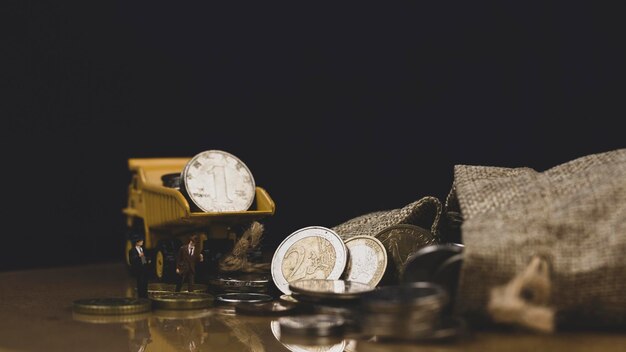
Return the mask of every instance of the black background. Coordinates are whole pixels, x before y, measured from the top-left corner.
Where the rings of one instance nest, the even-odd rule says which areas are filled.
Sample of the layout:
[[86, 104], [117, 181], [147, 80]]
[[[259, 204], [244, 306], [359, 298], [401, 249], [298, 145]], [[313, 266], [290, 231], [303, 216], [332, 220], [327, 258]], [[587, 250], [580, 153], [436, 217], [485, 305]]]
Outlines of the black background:
[[277, 214], [267, 222], [267, 241], [274, 244], [298, 228], [311, 225], [332, 226], [364, 212], [400, 207], [427, 194], [443, 198], [451, 187], [454, 164], [473, 164], [544, 169], [580, 156], [624, 147], [623, 130], [615, 126], [625, 117], [625, 56], [623, 11], [600, 2], [429, 2], [362, 4], [190, 4], [186, 2], [92, 1], [4, 2], [2, 83], [10, 93], [3, 96], [3, 221], [0, 270], [122, 260], [124, 219], [120, 210], [125, 206], [129, 175], [126, 162], [129, 157], [192, 156], [206, 149], [223, 149], [240, 157], [253, 172], [257, 185], [266, 188], [277, 204]]

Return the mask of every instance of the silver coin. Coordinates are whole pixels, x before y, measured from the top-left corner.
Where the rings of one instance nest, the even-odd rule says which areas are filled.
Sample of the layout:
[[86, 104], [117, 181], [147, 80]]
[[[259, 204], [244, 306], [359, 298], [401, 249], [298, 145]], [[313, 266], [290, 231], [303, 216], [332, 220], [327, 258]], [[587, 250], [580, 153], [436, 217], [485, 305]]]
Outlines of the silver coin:
[[341, 280], [324, 280], [314, 279], [312, 280], [301, 280], [294, 282], [289, 285], [289, 289], [301, 299], [307, 298], [311, 298], [335, 300], [347, 300], [359, 298], [362, 294], [373, 291], [373, 288], [367, 284]]
[[264, 294], [254, 293], [225, 293], [216, 296], [216, 301], [227, 304], [252, 303], [259, 303], [268, 302], [272, 301], [272, 297], [268, 295]]
[[181, 175], [184, 183], [185, 190], [192, 202], [203, 211], [212, 212], [245, 211], [251, 206], [255, 195], [255, 183], [251, 172], [243, 162], [233, 155], [223, 151], [215, 150], [208, 150], [194, 156], [186, 165]]
[[327, 279], [334, 280], [339, 279], [345, 268], [347, 260], [347, 250], [345, 244], [335, 232], [327, 228], [318, 226], [313, 226], [297, 230], [282, 241], [273, 256], [271, 270], [273, 280], [278, 289], [286, 294], [290, 294], [289, 284], [298, 280], [317, 279]]
[[386, 249], [379, 239], [371, 236], [359, 235], [346, 240], [345, 244], [349, 252], [348, 261], [344, 275], [345, 279], [350, 281], [363, 283], [375, 287], [381, 280], [385, 272], [387, 265], [387, 253]]

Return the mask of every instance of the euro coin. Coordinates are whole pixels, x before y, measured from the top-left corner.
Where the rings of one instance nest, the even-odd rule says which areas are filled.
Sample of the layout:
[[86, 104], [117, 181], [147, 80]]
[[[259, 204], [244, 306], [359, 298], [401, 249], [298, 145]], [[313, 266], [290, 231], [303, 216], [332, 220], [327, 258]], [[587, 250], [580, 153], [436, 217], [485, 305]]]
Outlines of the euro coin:
[[349, 281], [364, 283], [372, 287], [376, 287], [383, 277], [387, 266], [387, 252], [385, 247], [376, 237], [360, 235], [352, 237], [344, 242], [349, 252], [346, 269], [344, 274], [344, 278]]
[[290, 294], [289, 284], [298, 280], [319, 279], [327, 279], [334, 280], [339, 279], [345, 268], [347, 261], [347, 250], [345, 244], [335, 232], [327, 228], [318, 226], [313, 226], [298, 230], [286, 237], [278, 247], [273, 256], [271, 267], [272, 279], [279, 290], [286, 294]]

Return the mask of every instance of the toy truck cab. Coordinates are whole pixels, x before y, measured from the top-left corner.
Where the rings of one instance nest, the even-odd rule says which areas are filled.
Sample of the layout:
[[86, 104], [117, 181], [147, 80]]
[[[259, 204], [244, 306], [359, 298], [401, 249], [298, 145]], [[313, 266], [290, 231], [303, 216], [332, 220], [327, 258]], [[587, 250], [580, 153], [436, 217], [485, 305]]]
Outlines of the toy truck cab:
[[[238, 235], [234, 230], [251, 222], [275, 214], [275, 204], [266, 191], [260, 187], [256, 187], [254, 204], [247, 210], [231, 212], [209, 212], [195, 211], [181, 192], [177, 189], [164, 186], [161, 179], [163, 175], [181, 172], [191, 158], [143, 158], [127, 160], [131, 173], [131, 180], [128, 190], [128, 200], [127, 207], [123, 209], [129, 233], [143, 235], [146, 252], [154, 265], [154, 274], [160, 280], [166, 280], [175, 274], [175, 254], [185, 239], [192, 234], [200, 234], [201, 246], [209, 240], [221, 240], [235, 242]], [[127, 238], [125, 256], [128, 264], [128, 252], [133, 245]]]

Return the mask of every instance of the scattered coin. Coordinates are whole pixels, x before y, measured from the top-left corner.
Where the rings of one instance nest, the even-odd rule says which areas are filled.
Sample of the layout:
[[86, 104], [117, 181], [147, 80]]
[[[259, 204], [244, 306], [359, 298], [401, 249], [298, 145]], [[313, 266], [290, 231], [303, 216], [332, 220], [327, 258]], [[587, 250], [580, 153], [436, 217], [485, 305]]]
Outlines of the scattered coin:
[[436, 243], [436, 237], [428, 230], [418, 226], [405, 224], [390, 226], [374, 236], [380, 240], [387, 250], [388, 255], [392, 258], [400, 278], [401, 277], [408, 257], [413, 253], [423, 247]]
[[433, 307], [439, 309], [447, 303], [448, 297], [444, 289], [438, 284], [423, 282], [414, 283], [396, 286], [389, 286], [381, 287], [365, 295], [362, 302], [365, 309], [370, 312], [393, 313], [403, 313], [410, 309], [421, 309], [425, 307]]
[[260, 316], [274, 316], [287, 315], [294, 312], [298, 309], [295, 304], [290, 304], [279, 302], [267, 302], [263, 303], [256, 303], [239, 305], [235, 307], [236, 313], [240, 314]]
[[407, 283], [409, 282], [432, 281], [436, 270], [449, 258], [463, 252], [463, 247], [456, 245], [441, 244], [443, 245], [434, 245], [423, 248], [411, 255], [407, 260], [403, 272], [402, 281]]
[[444, 261], [435, 272], [432, 277], [432, 281], [442, 286], [448, 293], [452, 300], [456, 297], [456, 293], [458, 285], [460, 273], [463, 261], [463, 254], [462, 253], [453, 256]]
[[305, 300], [307, 301], [330, 300], [352, 300], [360, 298], [365, 293], [370, 292], [374, 289], [370, 285], [362, 283], [340, 280], [319, 280], [302, 280], [294, 282], [289, 285], [289, 288], [299, 301]]
[[216, 290], [222, 292], [254, 292], [258, 293], [267, 292], [269, 289], [270, 278], [266, 275], [245, 274], [243, 275], [231, 275], [218, 277], [210, 279], [209, 284]]
[[272, 297], [268, 295], [264, 294], [254, 293], [225, 293], [216, 296], [217, 301], [221, 303], [228, 304], [253, 303], [259, 303], [268, 302], [272, 301]]
[[[171, 292], [175, 292], [176, 286], [175, 284], [159, 283], [148, 283], [148, 294], [151, 295], [167, 293]], [[208, 285], [198, 284], [194, 284], [193, 289], [192, 287], [192, 292], [197, 293], [206, 293], [208, 289]], [[187, 292], [187, 284], [182, 287], [183, 292]]]
[[205, 212], [227, 212], [246, 211], [251, 205], [255, 195], [255, 183], [251, 172], [243, 162], [233, 155], [223, 151], [215, 150], [209, 150], [198, 154], [189, 161], [183, 170], [181, 187], [192, 202], [201, 210]]
[[345, 243], [349, 253], [346, 268], [344, 275], [346, 280], [356, 282], [365, 283], [372, 287], [376, 287], [383, 277], [387, 266], [387, 252], [385, 247], [376, 237], [361, 235], [348, 238]]
[[135, 298], [94, 298], [90, 299], [81, 299], [73, 302], [73, 310], [75, 313], [86, 314], [110, 315], [135, 314], [147, 312], [151, 310], [151, 303], [149, 299]]
[[442, 309], [448, 301], [446, 293], [440, 286], [430, 283], [421, 282], [408, 285], [382, 287], [363, 297], [362, 303], [364, 312], [362, 323], [363, 332], [368, 335], [375, 335], [382, 339], [404, 339], [408, 338], [415, 339], [430, 336], [440, 325]]
[[313, 226], [298, 230], [286, 237], [278, 247], [272, 259], [271, 271], [273, 280], [278, 289], [286, 294], [290, 294], [289, 284], [298, 280], [313, 279], [339, 279], [345, 268], [347, 260], [347, 250], [345, 244], [335, 232], [327, 228], [318, 226]]
[[179, 190], [180, 188], [181, 173], [171, 173], [169, 174], [162, 175], [161, 178], [163, 186], [170, 188], [173, 188]]
[[200, 293], [178, 292], [169, 292], [153, 295], [150, 299], [152, 300], [153, 304], [156, 309], [177, 310], [187, 310], [209, 308], [212, 304], [214, 299], [212, 295]]

